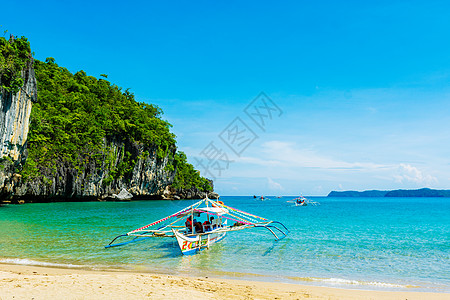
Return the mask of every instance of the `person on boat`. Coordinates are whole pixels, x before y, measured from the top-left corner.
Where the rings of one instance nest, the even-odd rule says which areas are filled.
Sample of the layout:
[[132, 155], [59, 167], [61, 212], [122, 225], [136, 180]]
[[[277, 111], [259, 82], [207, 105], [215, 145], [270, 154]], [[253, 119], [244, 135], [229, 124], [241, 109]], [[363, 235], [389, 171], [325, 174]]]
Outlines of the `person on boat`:
[[216, 229], [217, 227], [217, 226], [214, 222], [214, 218], [212, 215], [210, 218], [211, 229]]
[[204, 232], [211, 231], [211, 222], [208, 220], [206, 220], [203, 224], [203, 229], [206, 231]]
[[187, 229], [188, 232], [191, 232], [192, 231], [193, 219], [193, 218], [191, 214], [186, 220], [185, 225]]
[[195, 218], [193, 222], [196, 233], [203, 233], [203, 227], [201, 222], [198, 222]]

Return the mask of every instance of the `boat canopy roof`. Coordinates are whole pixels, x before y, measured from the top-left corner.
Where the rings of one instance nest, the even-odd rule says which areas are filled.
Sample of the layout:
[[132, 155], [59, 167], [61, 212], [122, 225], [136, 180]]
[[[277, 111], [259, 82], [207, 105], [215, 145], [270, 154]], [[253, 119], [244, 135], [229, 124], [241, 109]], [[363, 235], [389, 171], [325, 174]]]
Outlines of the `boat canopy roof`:
[[230, 213], [229, 212], [227, 209], [220, 207], [216, 207], [210, 206], [212, 207], [205, 207], [197, 208], [190, 210], [184, 212], [177, 215], [178, 218], [182, 218], [187, 216], [193, 213], [193, 214], [197, 216], [201, 214], [202, 213], [208, 213], [220, 216], [226, 214]]
[[205, 207], [201, 208], [198, 208], [197, 211], [205, 212], [208, 213], [212, 213], [217, 215], [221, 215], [229, 213], [229, 211], [227, 209], [219, 207]]

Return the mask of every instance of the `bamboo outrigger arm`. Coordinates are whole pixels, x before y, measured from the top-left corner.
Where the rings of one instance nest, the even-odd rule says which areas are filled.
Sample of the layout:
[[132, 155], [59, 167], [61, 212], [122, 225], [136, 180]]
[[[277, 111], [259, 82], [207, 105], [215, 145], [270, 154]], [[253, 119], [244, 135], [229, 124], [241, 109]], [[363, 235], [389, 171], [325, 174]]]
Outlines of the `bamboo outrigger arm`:
[[133, 239], [132, 240], [120, 243], [113, 244], [115, 240], [121, 237], [128, 236], [130, 235], [126, 234], [123, 234], [114, 238], [109, 244], [105, 246], [105, 248], [109, 248], [113, 247], [120, 246], [128, 244], [135, 242], [137, 242], [145, 239], [150, 238], [150, 236], [146, 237], [140, 237], [138, 236]]
[[[283, 238], [287, 236], [287, 233], [286, 233], [282, 230], [276, 226], [272, 225], [269, 224], [274, 223], [276, 223], [274, 222], [272, 222], [271, 223], [264, 225], [256, 225], [253, 227], [257, 228], [259, 227], [264, 228], [268, 230], [275, 236], [276, 240], [281, 240], [279, 239]], [[278, 230], [279, 232], [283, 234], [284, 235], [280, 238], [272, 229], [272, 228]], [[289, 230], [281, 223], [279, 222], [275, 222], [277, 223], [281, 224], [289, 233]]]
[[279, 224], [284, 227], [284, 228], [287, 232], [288, 234], [290, 232], [288, 228], [282, 223], [278, 221], [271, 221], [271, 223], [275, 223]]

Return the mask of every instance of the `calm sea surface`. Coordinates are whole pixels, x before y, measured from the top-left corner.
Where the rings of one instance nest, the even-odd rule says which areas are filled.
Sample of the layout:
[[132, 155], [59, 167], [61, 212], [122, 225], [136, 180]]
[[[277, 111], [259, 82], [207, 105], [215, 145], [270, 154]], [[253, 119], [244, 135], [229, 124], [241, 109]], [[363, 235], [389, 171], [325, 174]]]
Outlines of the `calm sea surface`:
[[291, 231], [288, 237], [276, 242], [268, 230], [256, 229], [231, 233], [221, 242], [197, 255], [182, 256], [176, 242], [171, 239], [154, 239], [109, 249], [104, 248], [116, 235], [128, 232], [186, 207], [196, 201], [157, 201], [54, 203], [13, 205], [0, 205], [0, 262], [22, 264], [97, 269], [120, 269], [186, 275], [228, 277], [267, 281], [276, 281], [348, 288], [450, 292], [450, 199], [436, 198], [310, 198], [321, 203], [320, 206], [296, 207], [286, 201], [294, 197], [272, 198], [262, 201], [247, 197], [231, 197], [220, 197], [227, 205], [271, 219], [283, 222]]

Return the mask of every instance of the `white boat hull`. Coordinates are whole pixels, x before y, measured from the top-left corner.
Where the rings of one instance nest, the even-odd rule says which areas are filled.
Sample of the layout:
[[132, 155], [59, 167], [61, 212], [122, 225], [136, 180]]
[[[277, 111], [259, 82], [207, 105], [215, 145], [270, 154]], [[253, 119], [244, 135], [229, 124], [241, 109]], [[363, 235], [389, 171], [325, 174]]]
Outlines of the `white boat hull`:
[[200, 251], [209, 248], [210, 245], [218, 242], [224, 238], [226, 234], [226, 231], [217, 230], [217, 232], [213, 231], [198, 235], [193, 235], [187, 236], [180, 232], [175, 230], [172, 230], [176, 238], [181, 251], [183, 255], [190, 255], [195, 254]]

